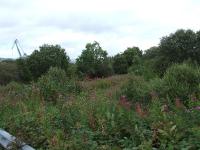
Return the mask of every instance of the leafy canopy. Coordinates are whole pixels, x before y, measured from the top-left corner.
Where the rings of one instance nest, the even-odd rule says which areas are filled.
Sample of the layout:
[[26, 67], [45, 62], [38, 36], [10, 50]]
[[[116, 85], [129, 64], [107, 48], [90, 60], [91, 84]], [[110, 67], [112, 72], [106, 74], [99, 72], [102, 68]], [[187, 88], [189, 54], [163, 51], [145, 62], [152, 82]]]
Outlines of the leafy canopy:
[[142, 56], [142, 51], [137, 47], [128, 47], [123, 53], [115, 55], [113, 59], [113, 68], [115, 73], [118, 74], [125, 74], [129, 71], [128, 70], [129, 67], [134, 65], [134, 66], [138, 65], [139, 60]]
[[[27, 71], [22, 73], [26, 74], [26, 72], [30, 71], [31, 75], [34, 78], [32, 79], [36, 79], [48, 71], [50, 67], [58, 67], [66, 71], [67, 71], [68, 66], [69, 62], [69, 57], [66, 55], [65, 50], [58, 45], [49, 45], [45, 44], [38, 49], [40, 50], [35, 50], [29, 57], [23, 60], [26, 62], [20, 63], [19, 68], [29, 68], [27, 69], [21, 69]], [[25, 65], [26, 67], [23, 66]]]
[[85, 48], [82, 52], [81, 56], [78, 57], [76, 61], [78, 73], [85, 76], [85, 75], [91, 77], [91, 78], [96, 77], [101, 77], [108, 76], [111, 69], [110, 69], [109, 65], [109, 61], [107, 56], [107, 52], [100, 47], [99, 43], [95, 41], [96, 42], [90, 43], [88, 43]]

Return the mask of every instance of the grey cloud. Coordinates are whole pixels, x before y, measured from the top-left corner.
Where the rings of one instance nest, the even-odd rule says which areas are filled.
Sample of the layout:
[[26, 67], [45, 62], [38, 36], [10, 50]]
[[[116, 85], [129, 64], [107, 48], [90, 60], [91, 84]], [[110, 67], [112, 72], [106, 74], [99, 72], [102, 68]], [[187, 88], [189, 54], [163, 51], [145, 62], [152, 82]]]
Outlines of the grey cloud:
[[[178, 28], [180, 28], [180, 24], [186, 25], [188, 23], [184, 22], [185, 18], [181, 21], [173, 22], [173, 16], [169, 16], [172, 20], [171, 22], [162, 16], [162, 9], [158, 15], [154, 5], [149, 6], [141, 5], [135, 1], [127, 0], [131, 7], [124, 7], [124, 9], [113, 9], [115, 4], [113, 0], [113, 6], [108, 6], [106, 0], [98, 2], [103, 4], [108, 8], [106, 12], [102, 7], [95, 12], [95, 0], [88, 0], [84, 1], [84, 5], [82, 10], [77, 9], [76, 2], [72, 5], [70, 1], [61, 0], [57, 0], [58, 6], [52, 6], [52, 1], [42, 0], [0, 0], [0, 55], [6, 54], [5, 53], [6, 48], [9, 51], [15, 38], [19, 39], [26, 52], [29, 54], [41, 44], [50, 42], [51, 43], [60, 41], [59, 44], [67, 50], [69, 49], [69, 54], [74, 57], [80, 54], [86, 43], [95, 40], [99, 41], [101, 43], [102, 47], [108, 50], [110, 54], [114, 54], [132, 44], [141, 47], [149, 46], [151, 43], [155, 43], [154, 41], [171, 32], [173, 32]], [[197, 29], [199, 26], [199, 22], [194, 16], [198, 16], [200, 12], [198, 8], [199, 2], [198, 0], [193, 0], [187, 10], [195, 10], [193, 11], [188, 11], [189, 18], [193, 18], [190, 23], [190, 27], [195, 24]], [[61, 4], [68, 6], [60, 8]], [[91, 12], [90, 7], [93, 7], [94, 7]], [[90, 5], [92, 1], [93, 5], [91, 6]], [[70, 5], [72, 7], [69, 11]], [[77, 6], [79, 1], [77, 0]], [[142, 6], [141, 10], [139, 6]], [[112, 11], [108, 11], [109, 8]]]
[[78, 13], [80, 14], [73, 13], [64, 15], [62, 14], [56, 14], [58, 15], [52, 14], [53, 15], [49, 14], [48, 16], [40, 18], [37, 25], [40, 26], [53, 27], [61, 29], [59, 30], [66, 29], [70, 29], [77, 32], [93, 33], [96, 34], [107, 33], [116, 32], [120, 26], [130, 24], [133, 22], [130, 17], [130, 16], [125, 13], [121, 12], [115, 12], [117, 13], [105, 14], [85, 13]]
[[97, 20], [99, 19], [97, 18], [88, 17], [82, 16], [74, 16], [74, 17], [54, 18], [55, 17], [43, 19], [37, 24], [40, 26], [50, 27], [54, 27], [59, 29], [61, 30], [66, 29], [70, 29], [74, 31], [90, 33], [98, 33], [109, 32], [113, 30], [114, 30], [115, 27], [105, 22]]

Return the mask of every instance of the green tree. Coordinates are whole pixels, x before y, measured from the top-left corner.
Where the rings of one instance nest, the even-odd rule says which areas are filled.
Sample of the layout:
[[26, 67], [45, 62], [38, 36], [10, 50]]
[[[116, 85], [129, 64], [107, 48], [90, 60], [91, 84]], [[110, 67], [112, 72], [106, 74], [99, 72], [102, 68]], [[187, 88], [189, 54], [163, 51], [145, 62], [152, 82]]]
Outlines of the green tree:
[[160, 72], [160, 74], [163, 74], [168, 67], [175, 63], [181, 63], [187, 60], [191, 60], [191, 61], [200, 63], [200, 56], [199, 39], [199, 32], [196, 33], [191, 30], [186, 30], [180, 29], [182, 30], [177, 30], [176, 32], [162, 38], [159, 45], [159, 58], [157, 62], [157, 67], [159, 68]]
[[43, 74], [47, 72], [48, 71], [50, 67], [58, 67], [66, 71], [67, 71], [68, 66], [69, 62], [69, 57], [66, 55], [65, 50], [58, 45], [49, 45], [45, 44], [38, 49], [40, 50], [35, 50], [31, 55], [24, 59], [19, 61], [19, 69], [22, 70], [22, 76], [26, 77], [26, 79], [28, 79], [26, 73], [29, 72], [34, 80], [35, 80]]
[[27, 63], [28, 62], [24, 59], [20, 59], [22, 58], [18, 59], [17, 58], [16, 62], [19, 74], [19, 77], [21, 81], [26, 82], [30, 82], [28, 81], [32, 80], [32, 76], [28, 66]]
[[118, 54], [114, 56], [113, 59], [113, 69], [116, 74], [126, 74], [128, 71], [128, 64], [126, 59], [124, 55], [120, 54]]
[[97, 77], [104, 77], [109, 75], [111, 71], [111, 69], [109, 66], [109, 60], [107, 56], [107, 52], [100, 47], [99, 43], [95, 41], [95, 42], [87, 44], [85, 49], [82, 52], [81, 56], [78, 57], [76, 61], [77, 67], [77, 69], [78, 73], [85, 76], [86, 75], [92, 78]]
[[155, 46], [152, 47], [146, 50], [145, 51], [143, 55], [143, 57], [145, 60], [149, 60], [154, 59], [158, 57], [160, 52], [159, 53], [159, 48]]
[[125, 57], [129, 67], [135, 63], [137, 63], [138, 59], [138, 57], [142, 57], [142, 51], [137, 47], [128, 47], [124, 52], [123, 54]]
[[128, 68], [132, 66], [138, 66], [141, 58], [142, 56], [142, 52], [138, 47], [134, 47], [130, 48], [130, 47], [126, 49], [123, 53], [115, 55], [113, 59], [113, 68], [115, 73], [118, 74], [126, 74], [128, 72]]
[[200, 31], [196, 32], [196, 39], [197, 43], [196, 41], [195, 52], [194, 57], [196, 57], [196, 59], [195, 59], [198, 63], [199, 65], [200, 63]]

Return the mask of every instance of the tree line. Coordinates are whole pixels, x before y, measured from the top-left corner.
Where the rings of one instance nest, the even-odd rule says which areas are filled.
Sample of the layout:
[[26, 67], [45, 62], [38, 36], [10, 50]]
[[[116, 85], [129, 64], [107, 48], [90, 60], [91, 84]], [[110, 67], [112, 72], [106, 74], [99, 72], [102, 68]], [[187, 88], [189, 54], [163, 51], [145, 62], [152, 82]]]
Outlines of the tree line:
[[[143, 75], [147, 78], [151, 76], [163, 76], [167, 68], [176, 63], [181, 63], [186, 61], [193, 64], [200, 65], [200, 31], [196, 32], [190, 30], [186, 30], [180, 29], [175, 32], [161, 38], [158, 46], [155, 46], [143, 51], [137, 46], [129, 47], [123, 52], [115, 55], [116, 56], [109, 57], [107, 51], [102, 48], [98, 42], [88, 43], [82, 51], [81, 55], [77, 58], [75, 64], [70, 63], [70, 59], [63, 48], [58, 45], [50, 45], [46, 44], [39, 47], [39, 50], [35, 50], [32, 54], [24, 58], [17, 59], [15, 63], [13, 61], [12, 63], [6, 62], [0, 63], [0, 76], [1, 84], [6, 83], [13, 78], [8, 75], [15, 76], [14, 80], [19, 80], [25, 82], [36, 80], [42, 75], [48, 71], [50, 67], [57, 67], [62, 69], [70, 76], [76, 76], [79, 78], [89, 78], [106, 77], [115, 74], [125, 74], [131, 72], [136, 74]], [[11, 69], [6, 72], [4, 68], [9, 68], [10, 64]]]

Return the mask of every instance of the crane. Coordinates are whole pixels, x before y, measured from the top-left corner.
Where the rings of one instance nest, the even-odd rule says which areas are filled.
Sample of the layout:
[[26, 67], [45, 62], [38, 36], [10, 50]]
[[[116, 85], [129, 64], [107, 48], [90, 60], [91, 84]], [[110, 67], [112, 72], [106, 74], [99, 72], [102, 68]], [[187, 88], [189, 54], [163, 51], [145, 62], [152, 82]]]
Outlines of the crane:
[[[25, 54], [24, 52], [20, 46], [19, 43], [18, 39], [15, 39], [14, 43], [13, 44], [12, 49], [16, 46], [18, 53], [21, 59], [22, 58], [23, 58], [27, 56], [26, 52]], [[20, 50], [21, 48], [21, 52]], [[23, 54], [22, 55], [22, 53], [23, 53]]]

